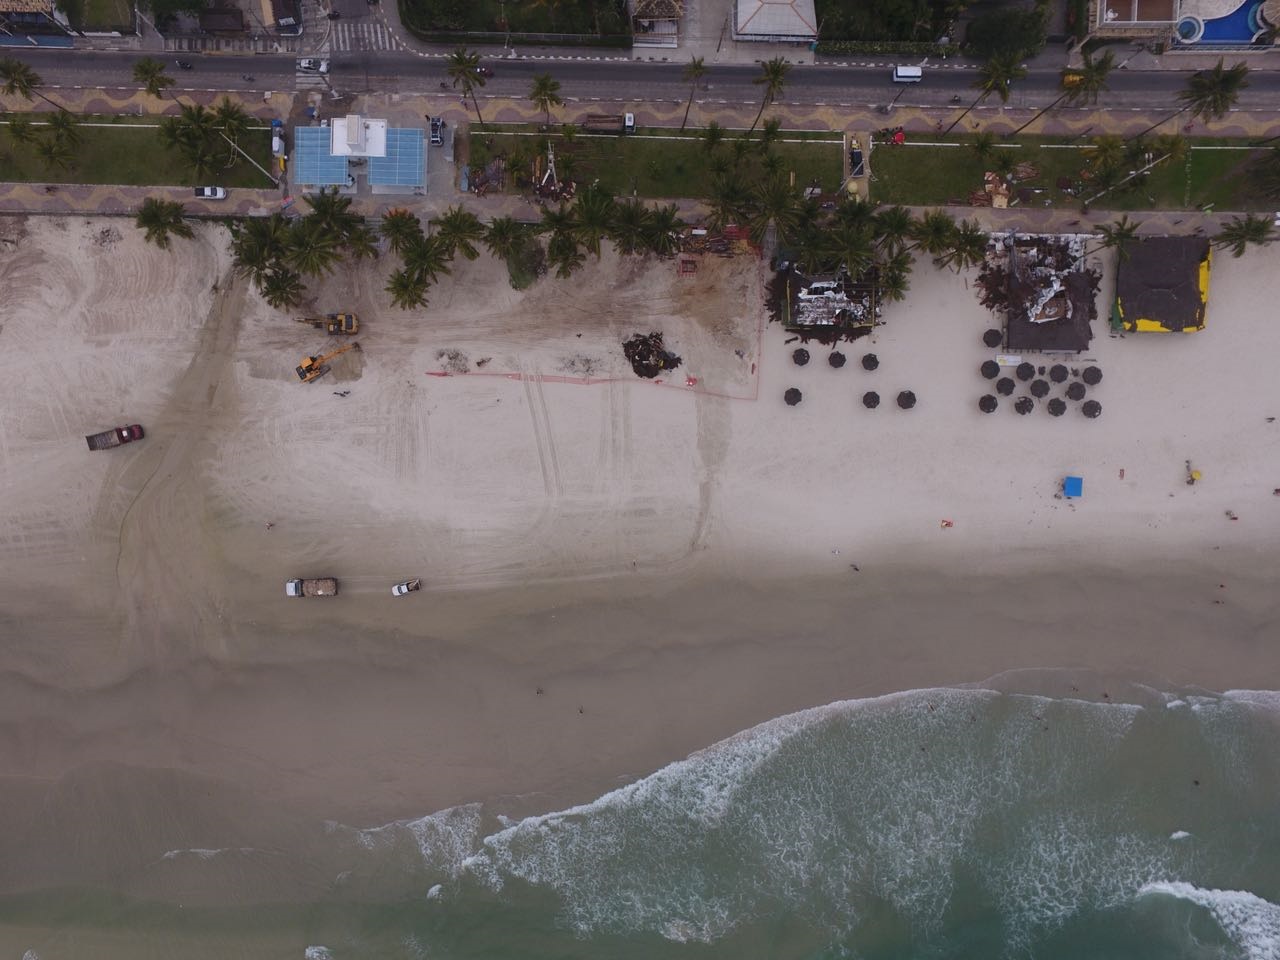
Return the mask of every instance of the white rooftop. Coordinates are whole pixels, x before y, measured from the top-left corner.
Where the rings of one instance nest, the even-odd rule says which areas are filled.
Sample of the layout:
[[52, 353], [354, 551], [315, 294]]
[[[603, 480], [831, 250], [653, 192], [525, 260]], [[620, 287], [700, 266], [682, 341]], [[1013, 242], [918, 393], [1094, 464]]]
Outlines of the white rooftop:
[[331, 128], [331, 142], [330, 151], [333, 156], [366, 157], [385, 157], [387, 153], [387, 121], [366, 118], [359, 115], [349, 115], [345, 117], [332, 119]]
[[817, 25], [814, 0], [736, 0], [734, 37], [742, 40], [789, 39], [800, 41], [811, 41], [817, 38]]

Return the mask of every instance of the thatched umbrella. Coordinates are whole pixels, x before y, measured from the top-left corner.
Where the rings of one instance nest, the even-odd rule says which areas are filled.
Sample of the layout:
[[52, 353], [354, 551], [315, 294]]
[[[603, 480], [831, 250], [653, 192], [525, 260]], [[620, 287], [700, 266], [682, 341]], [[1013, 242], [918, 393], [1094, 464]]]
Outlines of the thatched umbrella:
[[898, 406], [904, 410], [913, 408], [916, 403], [916, 396], [911, 390], [905, 390], [900, 392], [897, 399]]
[[868, 353], [862, 357], [862, 361], [861, 362], [864, 370], [872, 371], [878, 368], [879, 364], [878, 357], [873, 353]]
[[998, 406], [998, 400], [996, 396], [988, 394], [981, 397], [978, 405], [980, 410], [984, 413], [990, 414], [996, 410]]
[[1049, 374], [1050, 379], [1055, 383], [1064, 383], [1068, 377], [1068, 370], [1065, 365], [1057, 364], [1050, 369]]
[[997, 393], [1004, 396], [1009, 396], [1014, 392], [1015, 386], [1015, 382], [1012, 378], [1006, 377], [1002, 377], [997, 381], [996, 386]]
[[1049, 392], [1050, 388], [1048, 382], [1042, 379], [1036, 379], [1030, 385], [1030, 391], [1033, 396], [1037, 398], [1044, 398]]
[[829, 354], [828, 361], [831, 367], [838, 369], [843, 367], [846, 362], [846, 358], [843, 353], [836, 351]]
[[800, 390], [794, 387], [788, 389], [784, 395], [785, 402], [790, 406], [794, 406], [800, 403], [802, 399], [802, 394]]
[[1073, 382], [1068, 387], [1066, 393], [1068, 398], [1073, 401], [1079, 401], [1083, 399], [1086, 393], [1086, 388], [1083, 383]]
[[1082, 378], [1085, 383], [1091, 386], [1095, 385], [1101, 382], [1102, 378], [1102, 372], [1097, 366], [1090, 366], [1085, 368], [1082, 374]]
[[983, 377], [987, 379], [994, 379], [998, 377], [1000, 372], [1000, 365], [994, 360], [987, 360], [981, 364], [980, 371]]
[[1018, 414], [1023, 415], [1029, 414], [1034, 408], [1034, 401], [1028, 397], [1021, 397], [1015, 403], [1014, 408]]
[[878, 407], [880, 403], [880, 397], [878, 393], [874, 391], [869, 391], [863, 394], [862, 402], [864, 406], [869, 409], [874, 409]]
[[990, 348], [998, 347], [1003, 342], [1003, 336], [1000, 330], [992, 328], [985, 331], [983, 338], [984, 345]]
[[1096, 418], [1101, 414], [1102, 408], [1100, 403], [1095, 400], [1088, 400], [1082, 406], [1082, 411], [1085, 416], [1091, 419]]
[[802, 366], [806, 365], [810, 359], [810, 355], [806, 348], [798, 348], [792, 353], [793, 360], [797, 365]]
[[1059, 398], [1053, 398], [1048, 403], [1047, 408], [1049, 413], [1053, 416], [1058, 417], [1064, 414], [1066, 410], [1066, 402]]
[[1031, 379], [1035, 374], [1035, 368], [1030, 362], [1023, 362], [1018, 365], [1015, 372], [1017, 379], [1024, 382]]

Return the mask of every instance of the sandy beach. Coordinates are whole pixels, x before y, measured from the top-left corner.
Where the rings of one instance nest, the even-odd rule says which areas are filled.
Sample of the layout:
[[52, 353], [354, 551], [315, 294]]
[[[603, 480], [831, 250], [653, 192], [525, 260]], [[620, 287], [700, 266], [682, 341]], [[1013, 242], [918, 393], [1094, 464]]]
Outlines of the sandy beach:
[[[603, 256], [568, 282], [545, 279], [523, 294], [510, 289], [500, 262], [457, 262], [423, 311], [392, 310], [383, 291], [388, 257], [318, 284], [308, 309], [360, 313], [362, 351], [344, 354], [318, 383], [298, 384], [293, 365], [334, 342], [266, 306], [231, 270], [224, 230], [208, 225], [166, 254], [124, 220], [8, 218], [0, 222], [1, 341], [0, 518], [0, 817], [0, 894], [82, 882], [153, 898], [241, 902], [318, 897], [331, 881], [325, 862], [307, 859], [326, 820], [366, 827], [482, 799], [525, 813], [581, 802], [764, 719], [838, 699], [986, 679], [1009, 670], [1066, 670], [1044, 680], [1099, 699], [1110, 681], [1269, 689], [1280, 687], [1277, 533], [1280, 517], [1280, 413], [1272, 251], [1215, 257], [1207, 329], [1198, 335], [1109, 335], [1104, 315], [1086, 358], [1103, 369], [1101, 419], [978, 412], [983, 329], [995, 325], [962, 276], [918, 263], [906, 302], [889, 306], [874, 339], [840, 347], [851, 363], [833, 370], [820, 344], [804, 369], [764, 313], [764, 268], [749, 258], [703, 258], [696, 278], [679, 278], [671, 262]], [[192, 880], [169, 851], [266, 846], [292, 864]], [[619, 341], [658, 329], [685, 364], [664, 384], [641, 382], [628, 370]], [[336, 600], [286, 600], [284, 579], [334, 575], [343, 585]], [[137, 421], [147, 439], [113, 451], [87, 452], [83, 435]], [[1082, 500], [1055, 497], [1065, 474], [1085, 477]], [[421, 576], [423, 592], [393, 600], [391, 584]], [[1106, 314], [1116, 265], [1106, 260], [1100, 309]], [[910, 412], [891, 402], [902, 388], [920, 397]], [[1195, 487], [1183, 483], [1187, 458], [1205, 474]], [[859, 400], [872, 388], [888, 402], [871, 412]], [[868, 350], [881, 360], [873, 373], [856, 362]], [[782, 393], [794, 385], [805, 399], [788, 408]], [[25, 942], [6, 927], [0, 947]]]

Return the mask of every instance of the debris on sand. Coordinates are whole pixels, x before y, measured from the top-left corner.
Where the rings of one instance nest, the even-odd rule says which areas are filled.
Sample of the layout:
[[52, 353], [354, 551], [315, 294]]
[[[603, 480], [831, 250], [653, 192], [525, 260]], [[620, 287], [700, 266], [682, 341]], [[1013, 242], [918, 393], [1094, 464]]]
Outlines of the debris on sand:
[[564, 359], [561, 364], [561, 369], [567, 373], [587, 377], [591, 377], [600, 371], [601, 363], [598, 359], [579, 354]]
[[659, 373], [665, 370], [673, 370], [681, 364], [681, 357], [664, 349], [662, 332], [654, 332], [647, 335], [637, 334], [623, 343], [624, 354], [638, 376], [651, 379], [657, 377]]
[[437, 351], [436, 356], [445, 371], [452, 374], [467, 374], [470, 370], [470, 361], [466, 355], [457, 350], [442, 350]]

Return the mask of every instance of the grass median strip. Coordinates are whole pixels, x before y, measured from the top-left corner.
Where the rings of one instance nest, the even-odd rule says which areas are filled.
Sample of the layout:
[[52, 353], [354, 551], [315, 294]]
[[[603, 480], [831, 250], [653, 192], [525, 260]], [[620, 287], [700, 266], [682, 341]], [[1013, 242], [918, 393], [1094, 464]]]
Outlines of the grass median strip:
[[[52, 163], [39, 154], [36, 142], [20, 142], [11, 134], [7, 116], [0, 123], [0, 181], [75, 184], [101, 184], [151, 186], [197, 185], [195, 175], [176, 150], [165, 148], [155, 123], [79, 123], [75, 128], [78, 143], [71, 144], [65, 168]], [[263, 188], [271, 186], [264, 176], [244, 161], [229, 169], [215, 170], [200, 180], [200, 185]], [[264, 129], [253, 129], [241, 138], [241, 148], [264, 167], [271, 170], [270, 133]], [[33, 118], [32, 130], [42, 136], [45, 128], [37, 118]]]
[[[971, 140], [917, 141], [898, 146], [877, 143], [871, 157], [871, 199], [890, 204], [921, 205], [968, 204], [970, 193], [982, 189], [986, 171], [1008, 172], [1013, 164], [1031, 164], [1036, 175], [1014, 184], [1011, 204], [1026, 206], [1075, 207], [1103, 189], [1090, 170], [1095, 145], [1091, 142], [1025, 138], [1015, 142], [995, 141], [982, 156]], [[1116, 186], [1091, 204], [1097, 208], [1123, 211], [1197, 209], [1208, 206], [1234, 210], [1259, 210], [1261, 201], [1250, 189], [1244, 169], [1261, 152], [1207, 140], [1187, 144], [1182, 156], [1171, 156], [1140, 176]], [[1147, 151], [1127, 161], [1120, 170], [1119, 179], [1159, 158], [1160, 147], [1153, 143]]]
[[[510, 170], [528, 171], [539, 157], [545, 170], [546, 147], [550, 138], [560, 178], [577, 180], [581, 184], [596, 183], [615, 194], [659, 198], [703, 198], [711, 195], [716, 174], [737, 168], [750, 180], [764, 169], [766, 154], [756, 138], [748, 142], [739, 158], [735, 152], [736, 137], [728, 136], [714, 149], [693, 132], [683, 137], [672, 131], [613, 136], [576, 133], [570, 135], [487, 127], [471, 131], [469, 164], [477, 168], [495, 157], [506, 156]], [[785, 130], [768, 148], [780, 173], [793, 178], [798, 189], [817, 181], [826, 192], [838, 189], [842, 174], [841, 140], [838, 134], [795, 134]]]

